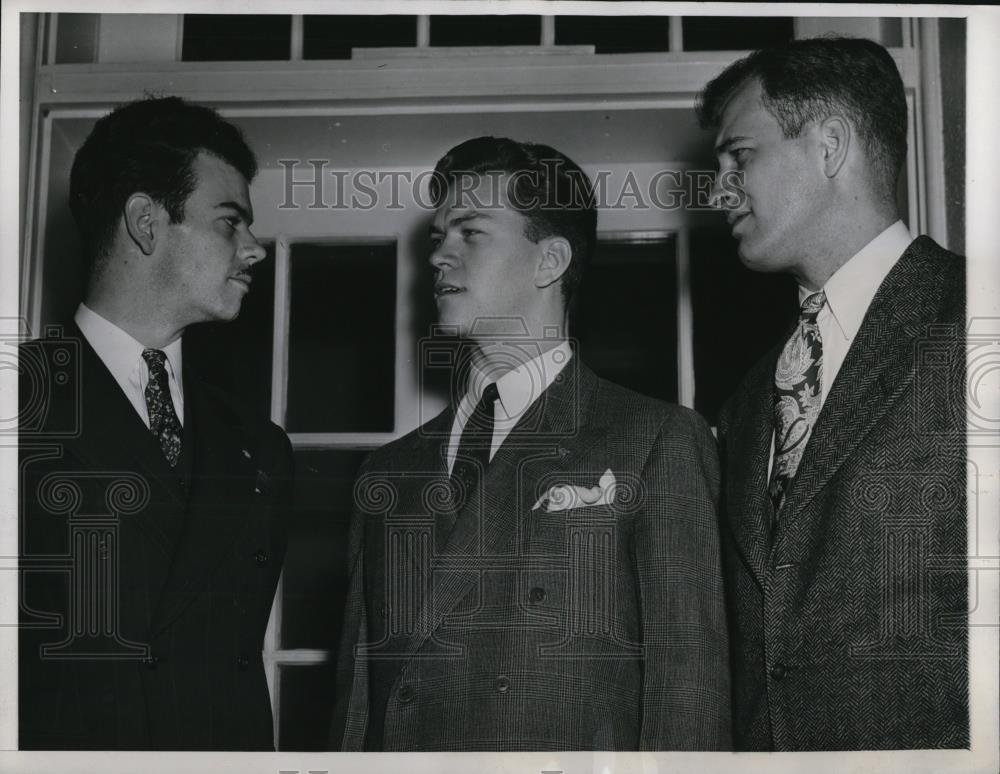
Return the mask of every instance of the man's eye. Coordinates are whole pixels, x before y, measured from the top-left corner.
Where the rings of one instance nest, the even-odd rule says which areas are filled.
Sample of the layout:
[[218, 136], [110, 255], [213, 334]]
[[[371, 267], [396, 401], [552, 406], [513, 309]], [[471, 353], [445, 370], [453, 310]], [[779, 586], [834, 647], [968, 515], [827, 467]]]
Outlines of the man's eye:
[[227, 217], [224, 217], [223, 220], [228, 226], [231, 230], [235, 231], [238, 227], [240, 223], [240, 218], [235, 216], [231, 216]]
[[462, 234], [465, 239], [468, 239], [475, 236], [483, 233], [482, 231], [470, 228], [462, 228]]
[[732, 151], [732, 155], [735, 161], [738, 165], [742, 165], [746, 160], [749, 154], [749, 148], [737, 148]]

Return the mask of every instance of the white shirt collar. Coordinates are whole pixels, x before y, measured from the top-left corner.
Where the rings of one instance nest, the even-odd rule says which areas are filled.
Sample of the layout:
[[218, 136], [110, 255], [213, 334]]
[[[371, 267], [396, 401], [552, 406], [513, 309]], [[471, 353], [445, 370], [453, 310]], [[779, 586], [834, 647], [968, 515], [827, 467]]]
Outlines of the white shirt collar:
[[[832, 275], [823, 287], [826, 297], [827, 307], [846, 340], [852, 342], [880, 285], [913, 240], [902, 220], [898, 220], [868, 243]], [[799, 286], [799, 305], [814, 292]]]
[[[121, 387], [142, 417], [148, 419], [142, 391], [148, 379], [148, 369], [142, 357], [142, 351], [147, 348], [122, 329], [82, 303], [75, 312], [74, 321], [98, 356]], [[162, 349], [166, 356], [166, 368], [178, 417], [183, 423], [182, 340], [179, 338]]]
[[[469, 390], [463, 402], [473, 406], [477, 403], [487, 385], [495, 381], [503, 415], [497, 414], [496, 421], [517, 420], [552, 383], [572, 357], [572, 351], [567, 341], [562, 341], [557, 345], [531, 358], [518, 367], [510, 370], [497, 379], [491, 378], [489, 374], [474, 366], [470, 375]], [[526, 347], [525, 355], [531, 354], [530, 349]]]

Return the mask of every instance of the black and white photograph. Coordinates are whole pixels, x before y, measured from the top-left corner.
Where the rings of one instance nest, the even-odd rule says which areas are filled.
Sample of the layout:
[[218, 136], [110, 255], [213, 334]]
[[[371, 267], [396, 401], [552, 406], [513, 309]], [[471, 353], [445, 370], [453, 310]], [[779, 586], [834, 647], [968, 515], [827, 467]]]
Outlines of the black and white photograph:
[[797, 771], [993, 772], [1000, 766], [1000, 264], [996, 232], [1000, 190], [989, 163], [998, 122], [1000, 12], [983, 6], [494, 1], [97, 2], [75, 5], [15, 0], [3, 5], [0, 414], [0, 771], [466, 772]]

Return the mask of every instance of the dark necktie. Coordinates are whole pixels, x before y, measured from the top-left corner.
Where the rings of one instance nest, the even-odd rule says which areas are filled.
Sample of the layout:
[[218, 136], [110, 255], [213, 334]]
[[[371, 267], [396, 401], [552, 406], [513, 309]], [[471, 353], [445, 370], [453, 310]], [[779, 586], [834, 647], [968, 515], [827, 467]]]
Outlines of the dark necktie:
[[149, 369], [149, 379], [144, 393], [150, 421], [150, 430], [157, 439], [170, 467], [176, 467], [181, 451], [181, 426], [174, 407], [169, 388], [168, 377], [165, 367], [166, 354], [162, 351], [155, 349], [146, 349], [141, 353]]
[[787, 488], [796, 474], [804, 450], [807, 444], [821, 407], [822, 363], [822, 341], [817, 322], [818, 315], [826, 300], [823, 291], [808, 296], [803, 302], [797, 327], [782, 350], [775, 369], [774, 413], [775, 449], [769, 491], [777, 515], [784, 504]]
[[482, 478], [489, 463], [494, 427], [494, 403], [500, 397], [495, 383], [490, 383], [483, 391], [482, 395], [464, 426], [450, 477], [450, 482], [454, 507], [452, 513], [438, 520], [436, 545], [439, 549], [443, 546], [454, 524], [454, 519], [480, 486]]

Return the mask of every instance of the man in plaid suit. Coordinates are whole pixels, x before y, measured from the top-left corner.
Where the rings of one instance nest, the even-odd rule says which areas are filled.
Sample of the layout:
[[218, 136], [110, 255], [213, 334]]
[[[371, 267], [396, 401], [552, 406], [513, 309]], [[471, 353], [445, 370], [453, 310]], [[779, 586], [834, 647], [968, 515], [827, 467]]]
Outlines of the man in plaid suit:
[[586, 750], [725, 749], [730, 745], [728, 659], [717, 526], [718, 472], [714, 439], [694, 412], [647, 398], [600, 379], [579, 360], [566, 339], [566, 306], [596, 240], [596, 214], [589, 180], [572, 161], [550, 147], [483, 136], [460, 144], [438, 162], [432, 188], [437, 209], [431, 229], [435, 295], [442, 329], [462, 342], [453, 351], [453, 399], [447, 409], [415, 431], [371, 455], [359, 474], [349, 552], [352, 576], [339, 657], [331, 748], [347, 750]]

